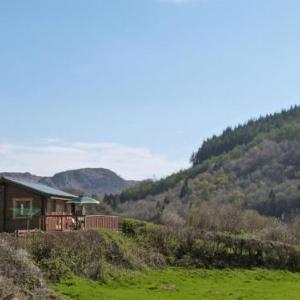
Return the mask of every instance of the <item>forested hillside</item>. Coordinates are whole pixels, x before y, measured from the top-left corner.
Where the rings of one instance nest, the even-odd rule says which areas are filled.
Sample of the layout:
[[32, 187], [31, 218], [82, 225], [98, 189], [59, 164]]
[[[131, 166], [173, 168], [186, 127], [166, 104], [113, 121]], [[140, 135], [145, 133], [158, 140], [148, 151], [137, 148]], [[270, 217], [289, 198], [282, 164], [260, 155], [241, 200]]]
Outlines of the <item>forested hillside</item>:
[[[250, 218], [249, 210], [252, 214], [253, 221], [256, 225], [267, 220], [259, 219], [261, 214], [267, 217], [274, 217], [284, 222], [295, 220], [300, 210], [300, 107], [293, 107], [289, 110], [253, 120], [233, 128], [228, 128], [219, 137], [215, 136], [203, 142], [202, 146], [192, 156], [193, 167], [155, 182], [149, 181], [128, 189], [119, 196], [106, 196], [105, 200], [114, 208], [126, 215], [148, 220], [186, 224], [190, 222], [198, 223], [201, 215], [202, 222], [208, 222], [205, 226], [211, 229], [218, 229], [218, 221], [227, 217], [231, 220], [236, 220], [236, 224], [232, 222], [228, 226], [242, 226], [243, 222], [240, 218]], [[253, 212], [259, 213], [255, 221]], [[243, 216], [243, 212], [247, 212], [248, 216]]]
[[[254, 119], [250, 120], [245, 124], [236, 126], [235, 128], [227, 127], [220, 136], [214, 136], [205, 140], [202, 144], [198, 151], [192, 154], [191, 161], [193, 165], [197, 165], [206, 160], [230, 151], [236, 147], [242, 145], [246, 145], [248, 144], [260, 135], [267, 134], [271, 132], [275, 133], [289, 124], [290, 126], [284, 130], [282, 136], [279, 138], [289, 138], [289, 133], [295, 134], [291, 132], [294, 121], [299, 122], [300, 116], [300, 107], [296, 106], [288, 110], [284, 110], [280, 113], [273, 114], [262, 117], [256, 120]], [[295, 129], [299, 129], [299, 127], [295, 125]]]
[[288, 110], [284, 110], [280, 113], [271, 114], [256, 120], [252, 119], [243, 125], [239, 125], [233, 129], [229, 127], [219, 136], [214, 136], [204, 141], [198, 151], [192, 154], [191, 159], [193, 166], [187, 170], [183, 170], [179, 172], [157, 181], [147, 180], [135, 186], [129, 188], [122, 192], [119, 196], [115, 197], [106, 194], [105, 200], [116, 208], [119, 204], [128, 201], [141, 199], [151, 195], [156, 195], [165, 192], [169, 189], [175, 187], [180, 181], [192, 178], [208, 170], [213, 164], [216, 168], [219, 163], [227, 160], [240, 157], [250, 149], [266, 140], [270, 140], [278, 142], [285, 140], [293, 140], [300, 137], [300, 106], [294, 106]]

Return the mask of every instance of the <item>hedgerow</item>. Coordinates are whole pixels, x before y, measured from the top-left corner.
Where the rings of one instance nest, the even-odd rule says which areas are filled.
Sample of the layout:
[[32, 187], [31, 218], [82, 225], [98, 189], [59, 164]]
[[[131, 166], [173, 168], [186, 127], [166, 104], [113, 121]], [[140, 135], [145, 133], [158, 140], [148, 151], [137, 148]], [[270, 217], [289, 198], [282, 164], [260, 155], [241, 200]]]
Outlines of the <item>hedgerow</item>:
[[163, 268], [169, 266], [191, 268], [258, 268], [279, 269], [295, 271], [300, 271], [300, 251], [296, 246], [272, 241], [260, 240], [243, 235], [237, 235], [199, 230], [194, 227], [185, 227], [163, 226], [125, 218], [122, 225], [122, 232], [99, 230], [49, 233], [45, 232], [39, 232], [17, 239], [7, 235], [0, 238], [0, 255], [1, 267], [8, 281], [6, 286], [10, 286], [15, 282], [21, 289], [16, 289], [15, 294], [27, 290], [31, 293], [42, 288], [46, 292], [44, 278], [53, 283], [75, 276], [105, 282], [129, 272], [141, 271], [147, 268]]

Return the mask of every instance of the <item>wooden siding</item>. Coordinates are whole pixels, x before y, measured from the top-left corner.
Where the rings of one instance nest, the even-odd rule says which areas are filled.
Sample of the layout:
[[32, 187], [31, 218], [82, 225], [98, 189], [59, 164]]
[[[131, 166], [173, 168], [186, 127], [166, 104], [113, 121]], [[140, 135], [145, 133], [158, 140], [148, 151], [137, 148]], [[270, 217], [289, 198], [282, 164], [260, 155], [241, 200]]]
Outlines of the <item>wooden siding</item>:
[[[71, 210], [71, 204], [66, 204], [64, 200], [58, 199], [51, 199], [17, 185], [9, 183], [2, 183], [0, 186], [0, 232], [6, 231], [7, 232], [13, 232], [17, 230], [25, 230], [40, 229], [47, 230], [44, 216], [48, 213], [57, 213], [58, 210], [60, 214], [72, 211]], [[29, 219], [29, 223], [27, 218], [14, 218], [13, 210], [14, 206], [14, 199], [30, 199], [32, 202], [32, 208], [39, 211], [36, 215]], [[48, 207], [51, 207], [50, 203], [53, 203], [52, 207], [56, 210], [54, 212]], [[5, 229], [4, 226], [4, 214], [5, 216]], [[6, 187], [6, 196], [5, 193], [5, 189], [4, 184]], [[5, 208], [5, 198], [7, 205]], [[48, 221], [53, 223], [55, 221]], [[65, 224], [61, 225], [65, 227]]]
[[[50, 198], [17, 185], [9, 183], [0, 183], [0, 232], [10, 232], [39, 229], [50, 231], [62, 231], [76, 229], [94, 229], [101, 228], [117, 230], [119, 225], [118, 218], [117, 216], [100, 215], [74, 216], [72, 214], [71, 204], [66, 204], [66, 202], [60, 198]], [[32, 208], [39, 211], [36, 215], [29, 219], [29, 223], [27, 218], [15, 218], [13, 213], [14, 199], [30, 199], [32, 202]]]
[[[24, 198], [32, 200], [32, 207], [36, 209], [41, 209], [41, 196], [26, 190], [14, 185], [6, 184], [6, 198], [4, 192], [4, 186], [1, 187], [1, 194], [0, 199], [1, 207], [0, 205], [1, 227], [1, 231], [14, 232], [12, 231], [26, 229], [29, 224], [29, 229], [33, 229], [40, 228], [40, 218], [41, 212], [31, 218], [28, 225], [27, 218], [19, 218], [13, 219], [13, 199], [20, 199]], [[6, 217], [5, 228], [3, 228], [3, 219], [4, 213]], [[7, 206], [4, 205], [5, 197], [7, 202]]]
[[51, 198], [47, 199], [47, 206], [45, 215], [49, 215], [61, 213], [59, 214], [67, 214], [65, 213], [71, 214], [71, 204], [66, 204], [66, 201], [59, 199], [54, 198]]

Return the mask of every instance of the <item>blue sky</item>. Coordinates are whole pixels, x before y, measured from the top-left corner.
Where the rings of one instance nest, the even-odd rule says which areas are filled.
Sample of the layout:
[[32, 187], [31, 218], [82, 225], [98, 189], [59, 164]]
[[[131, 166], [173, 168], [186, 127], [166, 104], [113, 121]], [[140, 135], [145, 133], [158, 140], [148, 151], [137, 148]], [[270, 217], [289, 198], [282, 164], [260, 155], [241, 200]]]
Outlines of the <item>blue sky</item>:
[[200, 146], [202, 140], [214, 133], [219, 133], [226, 127], [266, 113], [278, 111], [293, 104], [300, 104], [300, 2], [288, 0], [129, 0], [29, 0], [23, 1], [5, 0], [0, 2], [0, 102], [1, 106], [0, 147], [0, 171], [28, 171], [44, 175], [50, 175], [58, 171], [83, 167], [108, 167], [127, 178], [136, 179], [164, 176], [174, 171], [187, 166], [190, 154]]

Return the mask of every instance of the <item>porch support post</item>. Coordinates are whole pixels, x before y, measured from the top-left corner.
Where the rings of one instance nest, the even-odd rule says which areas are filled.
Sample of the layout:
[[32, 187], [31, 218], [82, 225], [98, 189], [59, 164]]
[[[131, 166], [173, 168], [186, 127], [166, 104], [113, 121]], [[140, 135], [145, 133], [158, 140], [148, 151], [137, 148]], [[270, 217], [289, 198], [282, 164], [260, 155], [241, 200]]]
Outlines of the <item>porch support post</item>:
[[43, 196], [41, 196], [41, 230], [42, 230], [46, 231], [47, 227], [46, 229], [46, 212], [47, 202], [47, 198]]
[[5, 183], [3, 183], [3, 229], [4, 233], [6, 230], [6, 226], [7, 210], [7, 184]]

